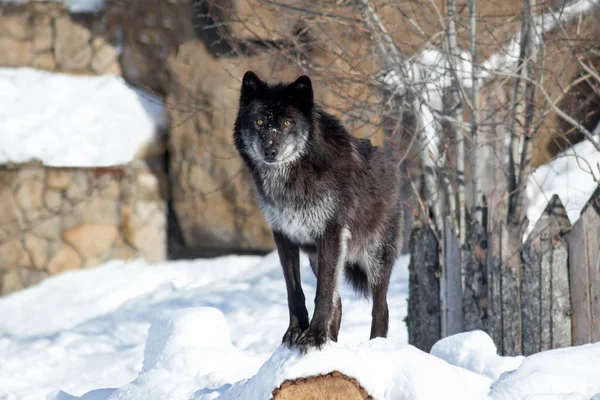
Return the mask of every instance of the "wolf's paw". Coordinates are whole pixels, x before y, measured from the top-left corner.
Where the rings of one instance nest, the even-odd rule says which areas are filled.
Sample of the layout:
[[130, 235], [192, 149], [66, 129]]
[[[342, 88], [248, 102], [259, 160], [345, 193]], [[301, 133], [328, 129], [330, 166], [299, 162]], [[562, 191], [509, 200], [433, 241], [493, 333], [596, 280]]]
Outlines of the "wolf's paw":
[[302, 354], [306, 354], [309, 350], [315, 348], [319, 350], [323, 347], [329, 338], [329, 334], [326, 329], [317, 329], [313, 327], [308, 327], [300, 336], [297, 342], [297, 344]]
[[297, 324], [290, 324], [282, 339], [282, 344], [289, 348], [295, 347], [302, 333], [303, 329]]

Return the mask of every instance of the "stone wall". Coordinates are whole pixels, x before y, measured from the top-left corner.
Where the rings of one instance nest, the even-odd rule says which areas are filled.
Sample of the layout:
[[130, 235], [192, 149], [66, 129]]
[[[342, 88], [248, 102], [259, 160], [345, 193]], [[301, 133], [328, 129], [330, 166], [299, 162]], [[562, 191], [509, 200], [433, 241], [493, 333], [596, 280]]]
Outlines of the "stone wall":
[[122, 74], [116, 47], [116, 34], [107, 31], [99, 16], [73, 15], [62, 5], [51, 3], [29, 3], [23, 6], [3, 5], [0, 9], [0, 66], [17, 67], [32, 67], [45, 70], [79, 74]]
[[36, 163], [0, 167], [0, 260], [0, 294], [5, 294], [36, 283], [45, 277], [66, 270], [96, 266], [111, 259], [125, 259], [140, 257], [152, 262], [163, 260], [166, 256], [166, 192], [164, 181], [156, 176], [142, 159], [121, 167], [87, 169], [65, 168], [48, 168]]
[[[269, 60], [259, 59], [233, 61], [213, 58], [201, 42], [189, 42], [180, 47], [177, 56], [170, 59], [169, 65], [172, 83], [167, 100], [168, 104], [180, 105], [168, 109], [171, 123], [170, 140], [170, 175], [174, 213], [178, 221], [185, 247], [193, 249], [198, 253], [208, 250], [224, 252], [239, 251], [266, 251], [274, 248], [272, 234], [257, 204], [249, 171], [243, 164], [232, 143], [232, 130], [237, 111], [239, 92], [239, 81], [245, 70], [251, 66], [260, 72], [271, 71]], [[281, 70], [282, 79], [291, 79], [298, 71], [291, 66]]]
[[186, 41], [194, 38], [191, 22], [189, 0], [106, 0], [106, 7], [102, 15], [102, 23], [106, 30], [116, 33], [112, 36], [118, 36], [121, 50], [120, 60], [124, 75], [129, 82], [146, 90], [161, 96], [166, 94], [169, 78], [167, 67], [167, 58], [177, 51], [178, 46]]

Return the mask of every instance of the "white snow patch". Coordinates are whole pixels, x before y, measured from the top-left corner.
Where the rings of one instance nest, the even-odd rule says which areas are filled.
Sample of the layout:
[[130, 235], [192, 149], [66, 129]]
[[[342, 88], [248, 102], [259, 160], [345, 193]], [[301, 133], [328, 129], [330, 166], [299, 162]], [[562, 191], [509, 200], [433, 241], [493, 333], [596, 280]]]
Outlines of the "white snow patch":
[[[408, 345], [398, 346], [385, 339], [379, 338], [351, 347], [347, 347], [332, 343], [320, 351], [313, 351], [301, 358], [297, 352], [281, 347], [276, 350], [271, 357], [251, 379], [236, 384], [219, 398], [223, 400], [244, 399], [268, 399], [272, 390], [279, 386], [284, 380], [330, 372], [336, 370], [353, 377], [376, 399], [432, 399], [439, 398], [482, 399], [487, 393], [491, 379], [450, 365], [439, 359]], [[199, 396], [193, 400], [205, 400], [205, 397]], [[432, 384], [432, 377], [435, 377], [435, 384]]]
[[497, 382], [492, 385], [489, 398], [496, 400], [543, 399], [550, 398], [589, 399], [596, 395], [600, 395], [600, 343], [547, 351], [527, 357], [516, 371], [504, 374]]
[[259, 368], [262, 360], [242, 352], [232, 345], [224, 315], [218, 309], [210, 307], [200, 307], [180, 310], [164, 315], [150, 326], [144, 354], [144, 360], [141, 373], [133, 382], [117, 390], [109, 396], [109, 400], [144, 399], [163, 400], [178, 399], [188, 399], [195, 393], [197, 388], [202, 388], [201, 392], [212, 392], [229, 383], [238, 381]]
[[[204, 260], [168, 262], [150, 265], [138, 260], [129, 262], [113, 261], [97, 268], [65, 272], [45, 280], [39, 284], [0, 299], [0, 400], [40, 400], [52, 393], [55, 400], [72, 400], [80, 397], [86, 400], [105, 400], [109, 395], [124, 396], [125, 391], [138, 394], [131, 399], [160, 399], [178, 386], [196, 395], [215, 395], [242, 378], [250, 378], [278, 347], [288, 324], [287, 295], [277, 252], [264, 256], [233, 256]], [[372, 305], [344, 284], [341, 293], [344, 310], [339, 342], [348, 345], [364, 342], [369, 337]], [[407, 336], [404, 321], [408, 288], [407, 255], [397, 261], [392, 275], [388, 300], [390, 315], [389, 342], [406, 344]], [[316, 282], [306, 257], [301, 256], [301, 270], [308, 311], [312, 314]], [[225, 342], [228, 335], [220, 312], [225, 316], [233, 347]], [[231, 360], [231, 366], [220, 368], [219, 357]], [[221, 311], [203, 309], [178, 311], [194, 307], [210, 307]], [[192, 370], [208, 372], [202, 376], [190, 375]], [[148, 344], [148, 327], [157, 323], [151, 330]], [[185, 356], [189, 349], [190, 359]]]
[[581, 211], [600, 183], [600, 153], [589, 141], [583, 141], [564, 151], [547, 164], [540, 166], [530, 175], [527, 186], [527, 194], [529, 201], [527, 216], [529, 220], [528, 233], [531, 231], [554, 194], [558, 194], [567, 212], [569, 219], [573, 225], [579, 219]]
[[[64, 272], [32, 287], [0, 299], [0, 399], [5, 400], [166, 400], [263, 399], [285, 380], [337, 370], [354, 377], [377, 399], [471, 399], [475, 400], [534, 399], [600, 399], [600, 343], [547, 352], [525, 358], [498, 357], [492, 340], [484, 332], [476, 331], [448, 337], [435, 344], [430, 355], [406, 344], [406, 331], [402, 319], [406, 314], [408, 257], [401, 257], [396, 264], [392, 277], [388, 300], [390, 312], [390, 333], [388, 339], [367, 340], [371, 321], [369, 302], [354, 295], [345, 285], [341, 294], [344, 310], [339, 343], [328, 343], [322, 351], [311, 351], [305, 356], [281, 346], [280, 342], [288, 322], [287, 296], [277, 252], [264, 257], [232, 256], [206, 260], [168, 262], [149, 266], [141, 261], [124, 262], [114, 261], [94, 269]], [[306, 299], [314, 298], [315, 281], [306, 257], [301, 256], [301, 270]], [[313, 304], [308, 300], [307, 307], [312, 315]]]
[[105, 0], [0, 0], [0, 6], [2, 3], [19, 4], [19, 5], [34, 1], [37, 2], [49, 2], [60, 3], [66, 5], [72, 13], [95, 13], [103, 9], [105, 5]]
[[[217, 309], [209, 307], [197, 307], [166, 313], [155, 321], [150, 328], [142, 371], [133, 382], [118, 389], [93, 390], [78, 398], [60, 390], [48, 396], [46, 400], [144, 400], [206, 400], [269, 399], [272, 391], [286, 380], [338, 371], [357, 379], [374, 398], [384, 400], [406, 399], [417, 400], [442, 399], [485, 400], [555, 399], [572, 400], [596, 398], [600, 395], [600, 343], [549, 351], [528, 357], [498, 357], [490, 338], [484, 332], [470, 332], [449, 337], [436, 344], [430, 355], [411, 346], [398, 344], [389, 339], [380, 338], [356, 344], [329, 343], [321, 351], [313, 350], [305, 356], [279, 345], [261, 367], [259, 358], [245, 354], [231, 345], [225, 317]], [[499, 375], [497, 381], [488, 375]]]
[[10, 162], [21, 163], [36, 159], [49, 166], [78, 167], [108, 166], [129, 163], [142, 147], [153, 139], [165, 125], [162, 102], [157, 98], [138, 89], [131, 88], [122, 78], [114, 75], [92, 76], [77, 76], [55, 73], [28, 68], [0, 68], [0, 151], [0, 165]]
[[497, 355], [497, 349], [492, 339], [484, 331], [471, 331], [447, 337], [437, 342], [432, 348], [430, 353], [435, 356], [440, 358], [451, 364], [491, 378], [495, 380], [499, 378], [502, 373], [517, 369], [525, 357], [505, 357]]

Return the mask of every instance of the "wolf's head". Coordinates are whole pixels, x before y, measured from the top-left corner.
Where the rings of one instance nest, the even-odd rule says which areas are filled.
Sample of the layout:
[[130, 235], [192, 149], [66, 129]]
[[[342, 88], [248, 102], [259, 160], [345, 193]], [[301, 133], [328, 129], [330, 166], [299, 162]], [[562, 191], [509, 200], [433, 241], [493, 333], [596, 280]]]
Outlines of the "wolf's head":
[[313, 92], [310, 78], [306, 75], [300, 76], [294, 83], [270, 85], [263, 81], [253, 71], [247, 71], [244, 76], [241, 89], [239, 110], [234, 134], [236, 146], [241, 153], [255, 162], [264, 165], [281, 165], [293, 163], [301, 158], [307, 149], [307, 144], [312, 127], [313, 99]]

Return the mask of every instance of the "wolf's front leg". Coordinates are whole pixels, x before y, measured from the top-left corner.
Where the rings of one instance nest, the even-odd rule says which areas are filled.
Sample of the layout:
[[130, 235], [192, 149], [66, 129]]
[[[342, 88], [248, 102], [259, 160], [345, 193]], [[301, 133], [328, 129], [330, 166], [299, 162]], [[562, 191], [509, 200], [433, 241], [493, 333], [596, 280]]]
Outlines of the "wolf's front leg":
[[332, 335], [330, 331], [336, 305], [338, 300], [337, 295], [338, 287], [346, 260], [347, 247], [350, 236], [350, 231], [336, 224], [327, 228], [322, 239], [317, 245], [317, 282], [314, 313], [308, 329], [303, 332], [298, 343], [303, 354], [310, 348], [321, 348]]
[[302, 332], [308, 328], [309, 324], [308, 312], [305, 303], [305, 297], [301, 285], [301, 280], [299, 266], [299, 247], [293, 243], [283, 235], [274, 231], [274, 237], [283, 271], [287, 291], [290, 322], [287, 330], [283, 337], [282, 342], [285, 346], [290, 347], [296, 344]]

